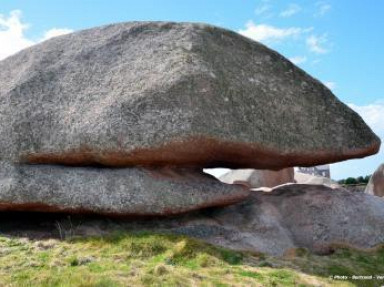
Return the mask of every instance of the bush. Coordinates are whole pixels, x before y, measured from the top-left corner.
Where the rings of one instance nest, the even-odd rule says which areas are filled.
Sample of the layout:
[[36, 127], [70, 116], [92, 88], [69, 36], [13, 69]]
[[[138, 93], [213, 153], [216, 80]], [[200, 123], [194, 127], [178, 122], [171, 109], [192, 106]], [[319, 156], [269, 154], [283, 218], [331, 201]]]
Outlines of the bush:
[[364, 177], [362, 176], [356, 177], [358, 178], [349, 177], [346, 179], [344, 179], [338, 180], [338, 183], [342, 185], [346, 185], [361, 184], [368, 184], [368, 183], [370, 179], [371, 175], [368, 175]]
[[347, 185], [356, 184], [358, 183], [356, 179], [352, 177], [348, 177], [345, 181], [346, 186]]

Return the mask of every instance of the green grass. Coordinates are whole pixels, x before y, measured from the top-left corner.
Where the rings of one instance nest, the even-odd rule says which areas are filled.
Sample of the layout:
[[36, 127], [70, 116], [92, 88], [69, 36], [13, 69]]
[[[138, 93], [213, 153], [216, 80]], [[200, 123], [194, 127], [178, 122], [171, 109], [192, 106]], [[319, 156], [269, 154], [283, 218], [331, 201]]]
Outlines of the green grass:
[[378, 281], [337, 281], [329, 279], [329, 275], [367, 275], [384, 273], [384, 248], [380, 247], [369, 252], [338, 246], [332, 255], [324, 256], [313, 255], [303, 248], [297, 249], [283, 257], [272, 257], [261, 254], [250, 254], [217, 247], [187, 237], [146, 233], [129, 233], [125, 232], [102, 237], [75, 238], [70, 240], [30, 240], [23, 238], [9, 238], [0, 236], [0, 286], [72, 286], [109, 286], [261, 286], [380, 286]]

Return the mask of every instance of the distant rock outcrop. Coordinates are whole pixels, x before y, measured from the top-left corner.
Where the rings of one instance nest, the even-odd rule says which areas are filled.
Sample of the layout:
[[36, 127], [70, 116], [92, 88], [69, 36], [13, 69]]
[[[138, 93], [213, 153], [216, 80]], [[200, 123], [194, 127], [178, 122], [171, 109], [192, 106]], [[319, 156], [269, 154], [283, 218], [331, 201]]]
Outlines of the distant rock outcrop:
[[274, 187], [282, 184], [289, 183], [294, 183], [294, 172], [293, 168], [288, 168], [277, 171], [269, 170], [242, 169], [230, 171], [219, 178], [222, 182], [230, 184], [237, 183], [243, 183], [247, 185], [251, 188], [268, 187]]
[[365, 190], [365, 194], [366, 193], [382, 197], [384, 197], [384, 164], [381, 164], [376, 170], [371, 177], [367, 186]]
[[332, 179], [325, 177], [312, 175], [299, 172], [296, 171], [294, 175], [295, 182], [301, 184], [307, 184], [324, 185], [332, 187], [340, 187], [337, 182], [332, 180]]

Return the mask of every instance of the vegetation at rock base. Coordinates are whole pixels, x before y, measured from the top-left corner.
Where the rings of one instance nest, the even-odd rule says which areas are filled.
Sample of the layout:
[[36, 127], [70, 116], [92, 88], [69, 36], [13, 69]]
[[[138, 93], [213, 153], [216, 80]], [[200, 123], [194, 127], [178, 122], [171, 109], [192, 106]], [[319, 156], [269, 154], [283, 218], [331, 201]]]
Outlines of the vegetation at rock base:
[[146, 233], [136, 233], [120, 232], [108, 236], [77, 238], [63, 240], [49, 239], [41, 240], [0, 236], [0, 286], [106, 286], [110, 287], [117, 286], [380, 286], [383, 282], [372, 280], [345, 281], [329, 279], [329, 275], [384, 275], [384, 247], [381, 246], [371, 251], [358, 250], [344, 246], [335, 246], [331, 255], [323, 256], [311, 254], [304, 248], [289, 250], [283, 257], [274, 257], [256, 253], [237, 252], [213, 246], [194, 239], [182, 236]]
[[345, 185], [362, 184], [368, 184], [368, 183], [370, 179], [371, 175], [364, 176], [366, 177], [360, 176], [355, 178], [353, 177], [349, 177], [345, 179], [338, 180], [338, 183], [341, 184]]

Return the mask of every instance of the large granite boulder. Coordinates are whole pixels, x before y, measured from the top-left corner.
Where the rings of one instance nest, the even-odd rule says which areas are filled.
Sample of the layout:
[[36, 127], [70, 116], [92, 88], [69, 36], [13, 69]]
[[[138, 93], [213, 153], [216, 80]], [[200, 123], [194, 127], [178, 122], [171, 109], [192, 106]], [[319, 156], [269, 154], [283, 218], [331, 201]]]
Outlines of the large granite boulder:
[[93, 213], [116, 215], [143, 216], [170, 215], [213, 206], [220, 206], [232, 204], [244, 200], [249, 194], [249, 190], [241, 185], [230, 185], [221, 183], [212, 176], [196, 171], [179, 169], [175, 170], [167, 168], [158, 169], [126, 168], [117, 169], [94, 167], [72, 167], [53, 165], [14, 165], [3, 163], [0, 166], [0, 210], [21, 210], [52, 212]]
[[277, 171], [271, 170], [240, 169], [236, 170], [232, 170], [223, 175], [219, 177], [219, 180], [225, 183], [231, 184], [238, 183], [243, 183], [247, 185], [251, 188], [268, 187], [274, 187], [282, 184], [291, 183], [295, 183], [294, 176], [294, 168], [286, 168]]
[[366, 187], [365, 192], [366, 193], [382, 197], [384, 197], [384, 164], [381, 164], [376, 170], [371, 177]]
[[321, 164], [362, 157], [376, 153], [381, 141], [356, 113], [338, 100], [329, 89], [279, 54], [260, 44], [231, 31], [203, 24], [158, 22], [132, 22], [94, 28], [55, 38], [29, 48], [0, 62], [0, 160], [27, 163], [85, 165], [97, 164], [111, 166], [163, 165], [273, 169]]

